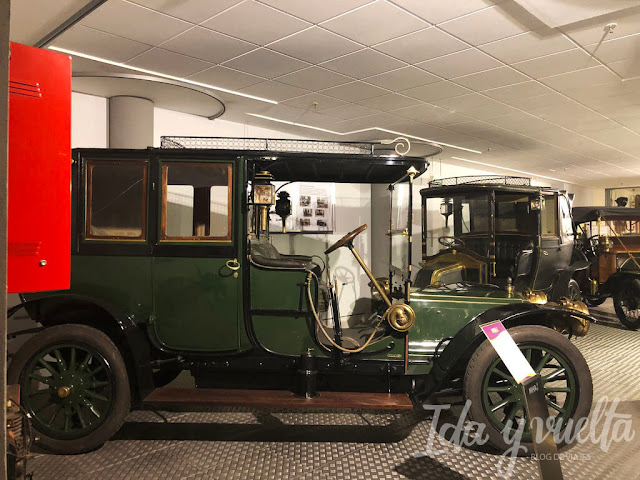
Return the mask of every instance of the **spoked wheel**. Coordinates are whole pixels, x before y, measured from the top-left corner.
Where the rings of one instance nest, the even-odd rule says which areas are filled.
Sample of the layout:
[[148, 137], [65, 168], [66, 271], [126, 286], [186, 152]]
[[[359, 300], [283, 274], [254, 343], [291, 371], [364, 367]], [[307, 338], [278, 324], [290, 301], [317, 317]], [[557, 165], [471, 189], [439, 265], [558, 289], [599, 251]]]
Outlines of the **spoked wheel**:
[[634, 284], [624, 288], [620, 293], [614, 295], [613, 300], [615, 311], [621, 323], [631, 330], [638, 330], [640, 327], [640, 297], [638, 293], [638, 289], [635, 284], [639, 280], [633, 280]]
[[[587, 416], [591, 407], [593, 389], [591, 375], [585, 360], [578, 350], [569, 340], [559, 333], [548, 328], [539, 326], [521, 326], [508, 330], [535, 371], [542, 376], [549, 415], [557, 429], [562, 432], [567, 426], [568, 419], [572, 419], [574, 424], [579, 419]], [[470, 415], [473, 420], [486, 426], [485, 431], [491, 444], [501, 450], [506, 450], [512, 446], [505, 442], [503, 432], [508, 432], [508, 438], [512, 438], [521, 424], [524, 422], [521, 443], [529, 452], [533, 452], [532, 435], [527, 424], [527, 417], [522, 389], [512, 376], [489, 342], [485, 341], [474, 353], [467, 367], [464, 380], [465, 399], [471, 400]]]
[[571, 279], [568, 284], [567, 291], [567, 296], [569, 300], [574, 301], [582, 301], [582, 294], [579, 283], [575, 279]]
[[16, 354], [9, 367], [8, 376], [10, 383], [20, 383], [23, 408], [31, 415], [33, 428], [38, 432], [41, 445], [56, 453], [78, 453], [91, 450], [101, 445], [118, 430], [130, 408], [130, 393], [126, 367], [118, 349], [105, 334], [93, 328], [82, 325], [70, 324], [48, 328], [25, 343]]

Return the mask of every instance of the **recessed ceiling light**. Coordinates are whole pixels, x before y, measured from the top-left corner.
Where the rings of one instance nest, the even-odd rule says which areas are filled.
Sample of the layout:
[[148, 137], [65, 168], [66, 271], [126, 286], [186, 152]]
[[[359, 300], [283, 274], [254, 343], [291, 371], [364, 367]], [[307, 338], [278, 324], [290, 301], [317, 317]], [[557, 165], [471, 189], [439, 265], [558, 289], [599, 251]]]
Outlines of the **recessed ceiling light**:
[[175, 76], [151, 70], [141, 68], [95, 56], [63, 48], [51, 46], [49, 49], [63, 53], [115, 66], [132, 70], [186, 83], [222, 92], [272, 104], [279, 104], [277, 101], [240, 92], [201, 82], [194, 81], [186, 78]]
[[251, 113], [248, 113], [248, 115], [280, 123], [324, 132], [340, 136], [345, 136], [375, 130], [399, 136], [406, 137], [433, 144], [452, 148], [474, 153], [481, 154], [482, 152], [464, 147], [459, 146], [417, 136], [397, 131], [390, 130], [380, 127], [372, 127], [346, 132], [340, 132], [304, 124], [289, 121], [263, 115]]

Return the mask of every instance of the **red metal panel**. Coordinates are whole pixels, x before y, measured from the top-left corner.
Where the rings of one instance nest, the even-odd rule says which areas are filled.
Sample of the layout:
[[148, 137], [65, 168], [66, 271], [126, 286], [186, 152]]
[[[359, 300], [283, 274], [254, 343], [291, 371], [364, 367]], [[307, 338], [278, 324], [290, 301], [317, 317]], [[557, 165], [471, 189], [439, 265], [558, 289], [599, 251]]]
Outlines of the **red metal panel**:
[[71, 87], [71, 61], [68, 56], [11, 42], [9, 101], [8, 242], [8, 293], [68, 289], [70, 284], [70, 195], [71, 166], [70, 145]]

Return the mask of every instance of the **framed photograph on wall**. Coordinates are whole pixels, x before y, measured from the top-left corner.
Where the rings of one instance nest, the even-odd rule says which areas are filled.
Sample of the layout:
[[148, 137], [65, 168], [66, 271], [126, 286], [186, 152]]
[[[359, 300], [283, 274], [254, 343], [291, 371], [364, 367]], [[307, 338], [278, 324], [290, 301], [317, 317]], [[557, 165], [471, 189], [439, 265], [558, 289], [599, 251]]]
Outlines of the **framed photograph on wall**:
[[[317, 233], [333, 233], [334, 225], [335, 183], [313, 183], [297, 182], [290, 184], [276, 184], [276, 190], [289, 192], [291, 204], [291, 214], [286, 220], [286, 233], [298, 233], [302, 232]], [[275, 207], [271, 207], [269, 218], [270, 233], [282, 233], [282, 218], [275, 213]]]

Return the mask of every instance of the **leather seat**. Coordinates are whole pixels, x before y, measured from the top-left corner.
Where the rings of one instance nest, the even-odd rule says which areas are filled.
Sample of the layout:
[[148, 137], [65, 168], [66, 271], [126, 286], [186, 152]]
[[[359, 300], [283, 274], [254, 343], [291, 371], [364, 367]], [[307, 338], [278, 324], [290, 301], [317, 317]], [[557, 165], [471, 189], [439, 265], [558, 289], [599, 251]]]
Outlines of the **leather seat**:
[[319, 266], [312, 261], [312, 257], [303, 255], [283, 255], [271, 244], [267, 242], [257, 241], [251, 241], [251, 258], [253, 262], [260, 266], [268, 268], [277, 268], [296, 269], [312, 271], [319, 276], [321, 275], [321, 270]]

